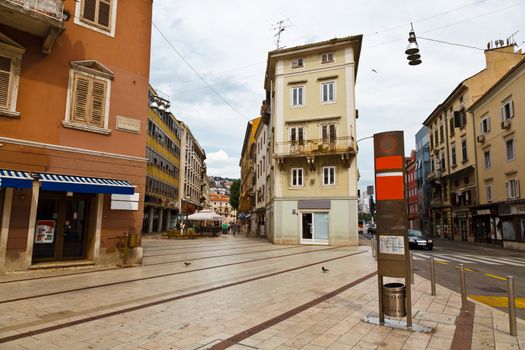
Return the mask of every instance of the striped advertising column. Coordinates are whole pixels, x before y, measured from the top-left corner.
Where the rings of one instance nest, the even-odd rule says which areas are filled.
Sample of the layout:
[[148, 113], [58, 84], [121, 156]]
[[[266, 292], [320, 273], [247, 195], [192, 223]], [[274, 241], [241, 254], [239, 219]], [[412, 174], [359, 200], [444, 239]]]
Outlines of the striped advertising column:
[[[377, 251], [379, 302], [380, 323], [384, 323], [384, 315], [393, 312], [384, 302], [384, 296], [391, 284], [383, 285], [383, 277], [405, 278], [405, 306], [401, 312], [406, 314], [407, 327], [412, 327], [410, 277], [410, 272], [407, 229], [408, 221], [405, 195], [404, 138], [402, 130], [374, 134], [375, 180], [376, 191]], [[391, 300], [387, 298], [385, 300], [389, 302]]]

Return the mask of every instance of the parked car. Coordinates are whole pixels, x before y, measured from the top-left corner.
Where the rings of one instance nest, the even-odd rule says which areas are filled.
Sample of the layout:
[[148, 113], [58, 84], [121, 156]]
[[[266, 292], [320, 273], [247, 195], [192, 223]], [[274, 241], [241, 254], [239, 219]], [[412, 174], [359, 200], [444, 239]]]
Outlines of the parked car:
[[371, 235], [375, 235], [376, 233], [376, 224], [371, 224], [368, 226], [367, 233]]
[[426, 236], [423, 232], [419, 230], [409, 229], [408, 234], [409, 248], [420, 248], [418, 247], [425, 248], [432, 250], [433, 248], [433, 241]]

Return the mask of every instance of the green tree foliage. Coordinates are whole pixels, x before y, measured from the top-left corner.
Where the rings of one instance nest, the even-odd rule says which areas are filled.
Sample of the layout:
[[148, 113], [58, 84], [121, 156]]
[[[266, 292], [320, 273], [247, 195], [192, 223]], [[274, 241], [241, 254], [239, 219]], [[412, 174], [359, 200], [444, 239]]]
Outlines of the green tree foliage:
[[233, 209], [238, 210], [239, 205], [240, 189], [240, 179], [235, 179], [237, 180], [234, 180], [230, 188], [230, 204]]

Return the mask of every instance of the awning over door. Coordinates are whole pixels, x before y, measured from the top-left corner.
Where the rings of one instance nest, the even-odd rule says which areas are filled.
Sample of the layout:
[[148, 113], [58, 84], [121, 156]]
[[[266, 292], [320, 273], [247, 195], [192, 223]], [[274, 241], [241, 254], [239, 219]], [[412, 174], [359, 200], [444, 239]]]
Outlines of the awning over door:
[[24, 188], [31, 188], [33, 180], [29, 172], [9, 170], [0, 169], [0, 187]]
[[38, 174], [41, 184], [41, 190], [68, 192], [85, 193], [123, 194], [134, 194], [134, 187], [129, 181], [122, 180], [87, 177], [42, 173]]

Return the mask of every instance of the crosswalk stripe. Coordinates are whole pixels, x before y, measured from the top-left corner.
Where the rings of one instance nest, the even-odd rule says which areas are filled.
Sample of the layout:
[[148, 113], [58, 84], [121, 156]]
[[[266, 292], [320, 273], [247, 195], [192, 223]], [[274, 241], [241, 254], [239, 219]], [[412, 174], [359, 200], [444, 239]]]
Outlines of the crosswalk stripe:
[[444, 255], [434, 255], [437, 257], [451, 260], [463, 263], [476, 264], [475, 262], [469, 261], [455, 257], [443, 254]]
[[520, 263], [525, 263], [525, 259], [513, 257], [503, 257], [499, 258], [505, 261], [508, 261]]
[[503, 264], [515, 266], [525, 266], [525, 263], [518, 263], [507, 261], [505, 261], [500, 258], [497, 259], [485, 257], [478, 257], [477, 255], [476, 259], [478, 259], [482, 262], [486, 264], [496, 264], [493, 262], [497, 262], [499, 264], [497, 265]]
[[497, 260], [492, 260], [488, 259], [489, 261], [483, 257], [469, 255], [467, 256], [461, 256], [461, 258], [474, 261], [474, 262], [478, 262], [490, 265], [501, 265], [504, 263]]

